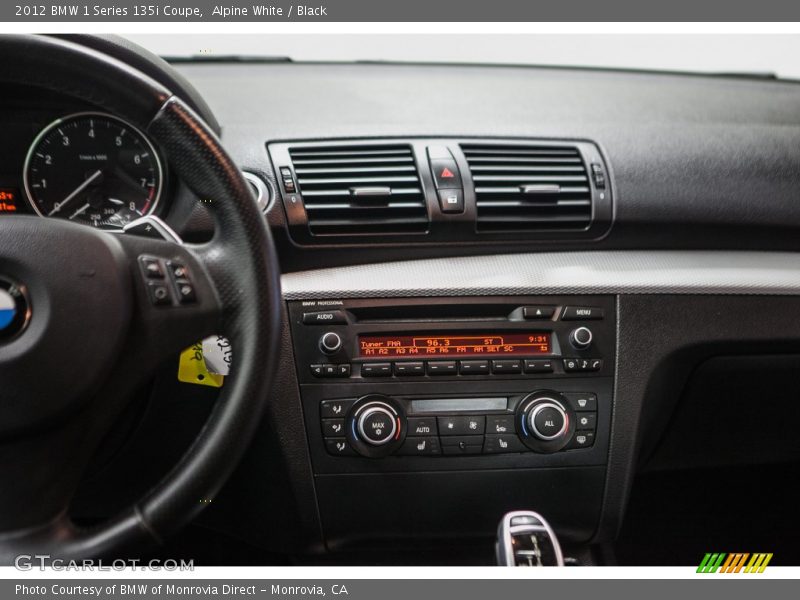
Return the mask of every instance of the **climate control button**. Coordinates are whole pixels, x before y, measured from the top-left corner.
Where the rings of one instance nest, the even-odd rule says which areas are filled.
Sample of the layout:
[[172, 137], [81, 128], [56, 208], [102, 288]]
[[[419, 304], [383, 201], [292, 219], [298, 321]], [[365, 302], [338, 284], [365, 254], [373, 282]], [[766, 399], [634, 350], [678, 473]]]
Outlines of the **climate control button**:
[[360, 413], [357, 424], [358, 430], [363, 440], [372, 445], [379, 446], [390, 442], [394, 437], [397, 432], [396, 416], [386, 408], [377, 405], [367, 407]]
[[568, 425], [568, 418], [563, 408], [556, 403], [544, 401], [533, 408], [529, 415], [529, 425], [532, 431], [539, 439], [546, 440], [552, 440], [557, 438], [564, 433]]

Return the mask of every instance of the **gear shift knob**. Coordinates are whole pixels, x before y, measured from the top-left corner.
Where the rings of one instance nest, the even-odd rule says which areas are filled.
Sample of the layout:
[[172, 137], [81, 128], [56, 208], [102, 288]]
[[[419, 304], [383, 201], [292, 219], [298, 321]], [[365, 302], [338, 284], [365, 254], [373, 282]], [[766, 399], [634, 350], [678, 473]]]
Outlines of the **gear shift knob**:
[[496, 553], [498, 565], [505, 566], [564, 566], [563, 555], [556, 535], [545, 519], [537, 513], [532, 511], [516, 511], [505, 514], [499, 526], [496, 547]]

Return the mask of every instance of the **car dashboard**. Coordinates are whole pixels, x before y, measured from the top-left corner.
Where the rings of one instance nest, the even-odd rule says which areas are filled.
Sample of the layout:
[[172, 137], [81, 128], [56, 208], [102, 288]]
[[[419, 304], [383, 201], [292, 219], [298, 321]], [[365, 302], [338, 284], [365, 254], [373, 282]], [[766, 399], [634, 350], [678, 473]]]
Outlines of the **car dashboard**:
[[[591, 564], [591, 548], [614, 545], [659, 509], [636, 513], [634, 485], [644, 474], [792, 463], [798, 459], [796, 391], [786, 392], [787, 374], [797, 367], [800, 224], [800, 87], [794, 82], [658, 73], [476, 65], [197, 62], [174, 65], [209, 105], [221, 127], [220, 138], [250, 182], [279, 250], [284, 300], [281, 353], [262, 358], [279, 366], [261, 433], [229, 484], [199, 520], [201, 526], [259, 549], [302, 562], [365, 560], [377, 547], [394, 561], [425, 546], [433, 557], [412, 560], [483, 562], [500, 518], [509, 510], [532, 508], [547, 516], [571, 555]], [[174, 175], [144, 135], [94, 106], [32, 89], [9, 90], [0, 101], [0, 220], [28, 214], [85, 220], [85, 225], [117, 230], [147, 214], [158, 216], [189, 243], [213, 237], [213, 223], [200, 200]], [[119, 472], [156, 452], [147, 440], [158, 439], [175, 454], [187, 443], [214, 401], [214, 389], [177, 382], [172, 362], [141, 395], [142, 401], [105, 445], [96, 471], [75, 508], [88, 519], [105, 515], [126, 495]], [[91, 169], [97, 134], [120, 159], [119, 179], [94, 181], [102, 199], [84, 187], [75, 203], [63, 201]], [[139, 475], [142, 487], [159, 473], [160, 456]], [[120, 483], [110, 496], [94, 492], [95, 482]], [[41, 188], [60, 179], [67, 180], [50, 196]], [[627, 559], [640, 560], [631, 541]], [[77, 135], [94, 140], [83, 148]]]

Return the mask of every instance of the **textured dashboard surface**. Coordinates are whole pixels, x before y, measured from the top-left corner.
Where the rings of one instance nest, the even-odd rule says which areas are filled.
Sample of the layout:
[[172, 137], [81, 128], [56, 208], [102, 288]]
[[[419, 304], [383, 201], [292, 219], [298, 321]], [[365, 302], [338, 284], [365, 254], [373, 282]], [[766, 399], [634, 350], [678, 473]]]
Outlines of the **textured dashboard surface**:
[[[609, 236], [593, 248], [800, 249], [800, 204], [797, 200], [800, 168], [800, 85], [790, 82], [682, 75], [507, 67], [374, 64], [194, 64], [178, 65], [179, 70], [198, 88], [223, 125], [223, 141], [242, 167], [267, 165], [266, 141], [391, 136], [518, 137], [595, 140], [607, 157], [614, 184], [616, 220]], [[408, 257], [437, 256], [437, 249], [405, 249], [383, 254], [375, 261]], [[316, 254], [319, 266], [324, 266], [325, 252]], [[364, 261], [356, 251], [351, 262]], [[465, 243], [460, 254], [471, 253]]]
[[364, 298], [374, 297], [542, 294], [586, 294], [609, 293], [632, 294], [736, 294], [791, 295], [800, 294], [800, 257], [792, 253], [701, 251], [600, 251], [594, 252], [548, 253], [446, 258], [361, 265], [284, 274], [281, 280], [285, 299]]

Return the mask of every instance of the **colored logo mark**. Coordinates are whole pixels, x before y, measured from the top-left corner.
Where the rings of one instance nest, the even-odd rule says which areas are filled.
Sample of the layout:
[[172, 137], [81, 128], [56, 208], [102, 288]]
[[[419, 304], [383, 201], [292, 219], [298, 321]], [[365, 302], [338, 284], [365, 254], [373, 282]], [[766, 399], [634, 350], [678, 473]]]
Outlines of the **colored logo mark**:
[[12, 297], [10, 293], [4, 289], [0, 288], [0, 330], [2, 330], [9, 326], [14, 320], [17, 313], [16, 299]]
[[696, 572], [701, 573], [763, 573], [773, 556], [773, 553], [706, 553]]

